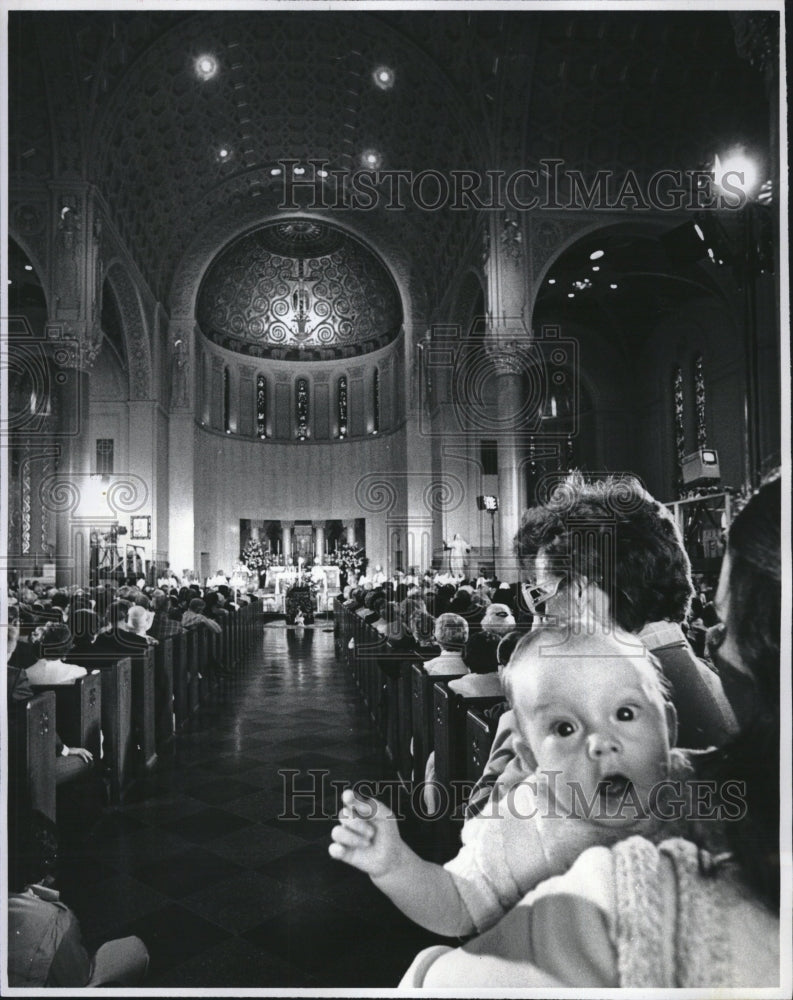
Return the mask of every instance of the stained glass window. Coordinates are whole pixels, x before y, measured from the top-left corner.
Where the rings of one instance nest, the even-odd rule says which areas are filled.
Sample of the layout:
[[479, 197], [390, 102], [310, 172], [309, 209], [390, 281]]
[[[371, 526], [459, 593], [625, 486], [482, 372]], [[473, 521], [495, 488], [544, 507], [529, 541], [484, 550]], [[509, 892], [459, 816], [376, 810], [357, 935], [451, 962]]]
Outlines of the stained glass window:
[[697, 355], [694, 361], [694, 376], [697, 434], [697, 448], [707, 447], [706, 402], [703, 359], [701, 355]]
[[266, 380], [263, 374], [257, 374], [256, 397], [256, 419], [257, 433], [260, 438], [266, 438]]
[[337, 390], [337, 411], [339, 431], [340, 436], [346, 436], [347, 431], [348, 397], [347, 376], [341, 376], [338, 381]]
[[297, 380], [296, 391], [297, 422], [298, 426], [298, 439], [303, 440], [308, 436], [309, 430], [309, 392], [308, 381], [304, 377]]
[[683, 373], [678, 365], [673, 371], [674, 429], [676, 456], [676, 479], [679, 492], [682, 488], [682, 464], [685, 453], [684, 404]]

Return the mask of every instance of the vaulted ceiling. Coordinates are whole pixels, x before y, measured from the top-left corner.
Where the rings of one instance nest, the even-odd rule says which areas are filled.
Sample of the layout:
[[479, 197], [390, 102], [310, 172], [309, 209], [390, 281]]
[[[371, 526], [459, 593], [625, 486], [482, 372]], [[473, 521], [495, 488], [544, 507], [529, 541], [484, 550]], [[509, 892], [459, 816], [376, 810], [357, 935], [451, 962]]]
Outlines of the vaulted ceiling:
[[[540, 159], [558, 157], [587, 176], [602, 168], [646, 176], [655, 169], [694, 169], [730, 141], [767, 146], [768, 110], [760, 74], [737, 54], [733, 26], [727, 12], [592, 12], [336, 11], [180, 12], [13, 12], [10, 19], [10, 162], [12, 177], [80, 177], [96, 184], [145, 279], [166, 307], [174, 270], [192, 239], [210, 222], [235, 207], [261, 205], [261, 220], [272, 218], [283, 198], [283, 176], [271, 173], [280, 160], [327, 160], [329, 171], [350, 172], [359, 168], [364, 151], [375, 150], [383, 168], [415, 171], [534, 167]], [[473, 211], [424, 211], [409, 201], [404, 209], [366, 212], [367, 227], [404, 251], [431, 304], [440, 301], [481, 222]], [[217, 59], [218, 73], [206, 81], [195, 76], [195, 60], [204, 53]], [[371, 74], [381, 64], [394, 70], [394, 86], [383, 91]], [[345, 214], [345, 225], [355, 228], [355, 213]]]

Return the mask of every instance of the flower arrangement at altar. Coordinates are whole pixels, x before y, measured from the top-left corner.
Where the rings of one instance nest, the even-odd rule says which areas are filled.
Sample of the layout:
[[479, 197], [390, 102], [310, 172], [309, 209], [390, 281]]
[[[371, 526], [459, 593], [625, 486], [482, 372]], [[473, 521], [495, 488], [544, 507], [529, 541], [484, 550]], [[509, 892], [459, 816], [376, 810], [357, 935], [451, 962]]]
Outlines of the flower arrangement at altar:
[[266, 569], [266, 563], [265, 554], [259, 541], [252, 538], [247, 541], [243, 549], [241, 559], [250, 570], [259, 573]]
[[328, 556], [327, 560], [331, 565], [335, 565], [350, 578], [357, 578], [362, 572], [366, 562], [365, 551], [360, 547], [344, 543]]

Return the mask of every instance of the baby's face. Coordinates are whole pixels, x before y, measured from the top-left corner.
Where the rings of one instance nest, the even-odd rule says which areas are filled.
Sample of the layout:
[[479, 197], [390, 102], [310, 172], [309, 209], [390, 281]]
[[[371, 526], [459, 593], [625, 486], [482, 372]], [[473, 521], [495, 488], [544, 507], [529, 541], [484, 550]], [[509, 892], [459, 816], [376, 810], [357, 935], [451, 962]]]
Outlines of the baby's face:
[[[556, 772], [555, 790], [562, 811], [578, 802], [576, 813], [611, 825], [632, 822], [637, 816], [630, 803], [640, 802], [646, 809], [650, 788], [667, 776], [669, 761], [669, 735], [664, 702], [652, 676], [652, 667], [639, 653], [631, 655], [615, 640], [602, 638], [594, 644], [581, 642], [578, 656], [575, 649], [534, 648], [523, 655], [525, 661], [513, 675], [513, 699], [523, 734], [530, 746], [541, 772]], [[572, 788], [576, 783], [579, 789], [576, 800]], [[585, 803], [593, 803], [588, 813]]]

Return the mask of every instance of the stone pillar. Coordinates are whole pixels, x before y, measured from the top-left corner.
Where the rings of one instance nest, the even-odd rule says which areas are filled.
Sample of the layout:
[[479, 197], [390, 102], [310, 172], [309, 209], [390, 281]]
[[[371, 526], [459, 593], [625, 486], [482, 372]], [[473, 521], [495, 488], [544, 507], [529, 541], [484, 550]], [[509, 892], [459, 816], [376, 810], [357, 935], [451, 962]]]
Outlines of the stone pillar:
[[59, 411], [56, 472], [48, 487], [50, 495], [44, 503], [56, 517], [56, 581], [59, 585], [88, 584], [89, 519], [92, 513], [88, 476], [91, 470], [88, 375], [101, 346], [101, 299], [103, 279], [102, 219], [92, 197], [89, 185], [80, 181], [61, 181], [50, 186], [51, 256], [46, 280], [49, 291], [50, 313], [45, 332], [52, 384], [47, 388], [55, 408]]
[[314, 530], [314, 551], [315, 559], [318, 559], [320, 564], [324, 564], [325, 546], [325, 521], [316, 521], [311, 523]]
[[498, 474], [499, 506], [497, 532], [496, 575], [510, 582], [517, 579], [517, 564], [513, 551], [513, 544], [524, 502], [522, 463], [527, 429], [527, 393], [532, 382], [528, 370], [531, 364], [531, 286], [525, 249], [525, 235], [522, 220], [512, 211], [491, 214], [486, 245], [485, 268], [487, 279], [487, 344], [496, 383], [497, 426], [501, 428], [498, 438]]
[[281, 521], [282, 539], [282, 550], [285, 564], [291, 560], [292, 556], [292, 530], [294, 525], [294, 521]]
[[193, 361], [194, 321], [190, 318], [172, 318], [169, 325], [168, 336], [170, 347], [169, 369], [170, 373], [170, 408], [168, 429], [169, 541], [169, 562], [179, 577], [186, 568], [199, 572], [195, 525], [195, 474], [196, 432], [193, 413]]

